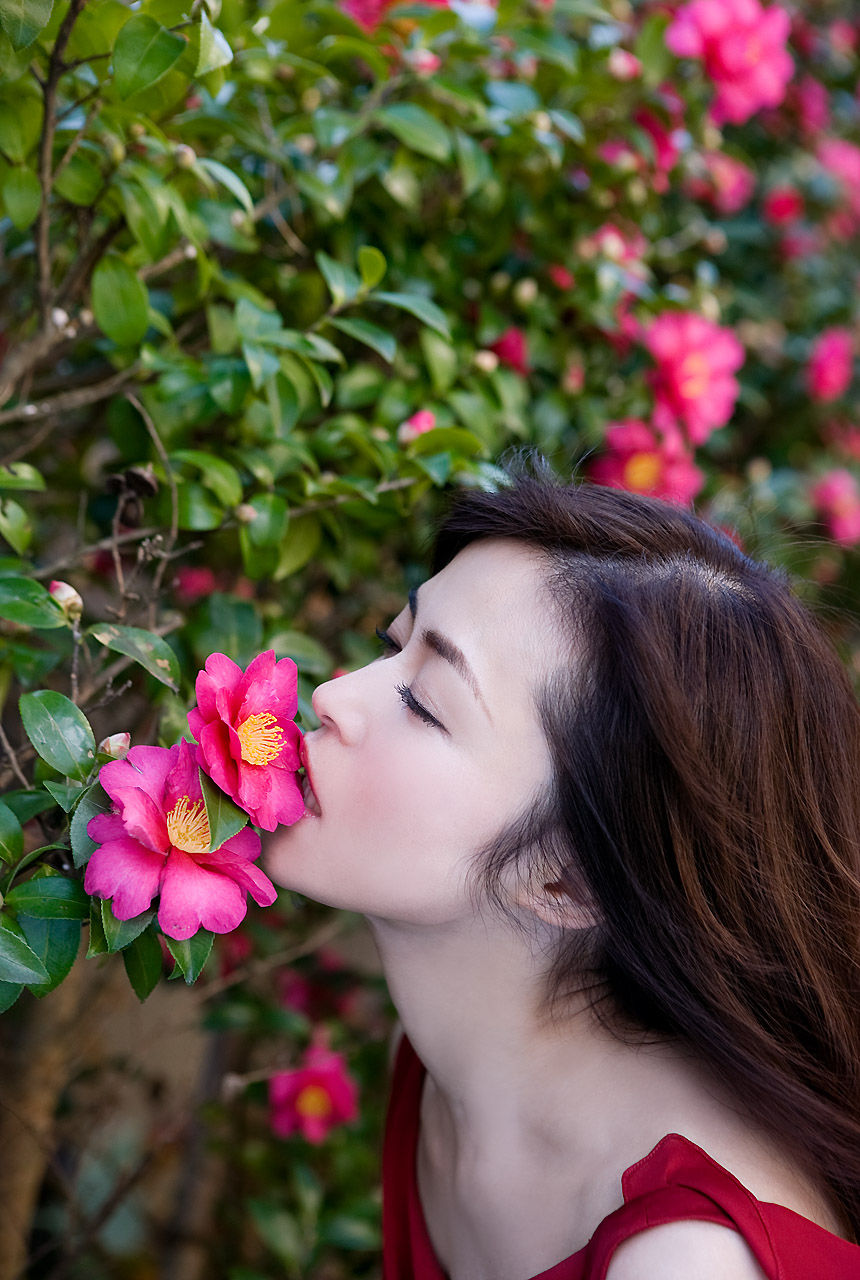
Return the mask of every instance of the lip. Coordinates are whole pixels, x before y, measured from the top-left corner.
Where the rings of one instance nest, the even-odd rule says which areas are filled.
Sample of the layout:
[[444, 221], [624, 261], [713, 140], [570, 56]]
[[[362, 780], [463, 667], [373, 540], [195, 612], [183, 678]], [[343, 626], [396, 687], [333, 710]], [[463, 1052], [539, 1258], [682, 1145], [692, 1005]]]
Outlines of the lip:
[[315, 814], [308, 810], [307, 805], [305, 805], [305, 817], [319, 817], [321, 813], [321, 807], [316, 789], [314, 785], [313, 774], [308, 757], [307, 746], [307, 740], [303, 737], [300, 744], [299, 754], [301, 764], [304, 769], [306, 781], [313, 795], [320, 814]]

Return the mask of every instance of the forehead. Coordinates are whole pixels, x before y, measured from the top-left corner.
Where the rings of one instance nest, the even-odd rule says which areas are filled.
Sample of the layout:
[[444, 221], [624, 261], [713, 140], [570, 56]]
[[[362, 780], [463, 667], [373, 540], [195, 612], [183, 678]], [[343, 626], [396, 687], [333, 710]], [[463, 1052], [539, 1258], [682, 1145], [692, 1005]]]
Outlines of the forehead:
[[500, 685], [507, 688], [508, 696], [515, 696], [515, 687], [521, 688], [526, 696], [543, 682], [557, 664], [559, 641], [548, 585], [548, 561], [543, 553], [517, 540], [493, 539], [471, 543], [419, 590], [418, 624], [442, 630], [463, 649], [481, 684], [488, 686], [488, 692], [498, 693]]

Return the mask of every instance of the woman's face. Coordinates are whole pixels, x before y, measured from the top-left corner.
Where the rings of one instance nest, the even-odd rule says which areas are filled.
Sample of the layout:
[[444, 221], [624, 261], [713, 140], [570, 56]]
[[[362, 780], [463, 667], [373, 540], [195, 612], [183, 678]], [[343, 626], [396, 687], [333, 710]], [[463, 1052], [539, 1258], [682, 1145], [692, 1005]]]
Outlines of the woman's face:
[[491, 540], [470, 545], [437, 575], [423, 584], [389, 627], [383, 658], [317, 688], [313, 702], [322, 725], [304, 739], [305, 760], [319, 809], [270, 839], [266, 870], [281, 884], [326, 903], [384, 919], [430, 924], [449, 923], [475, 912], [469, 893], [470, 858], [536, 797], [550, 777], [550, 757], [532, 696], [553, 667], [559, 639], [552, 623], [540, 554], [515, 541]]

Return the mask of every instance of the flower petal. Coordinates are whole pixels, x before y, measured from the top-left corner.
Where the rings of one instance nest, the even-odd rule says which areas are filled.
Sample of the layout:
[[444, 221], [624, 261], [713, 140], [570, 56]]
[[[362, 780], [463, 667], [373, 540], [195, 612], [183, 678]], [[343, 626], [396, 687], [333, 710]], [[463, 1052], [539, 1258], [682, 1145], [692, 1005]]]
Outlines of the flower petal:
[[230, 932], [240, 924], [246, 913], [245, 893], [232, 877], [201, 866], [184, 851], [173, 848], [168, 856], [162, 880], [158, 920], [164, 933], [178, 940], [188, 939], [202, 927], [219, 934]]
[[114, 797], [119, 808], [122, 822], [127, 834], [142, 845], [160, 855], [167, 854], [169, 843], [164, 813], [157, 801], [139, 786], [126, 789], [116, 789]]
[[238, 703], [237, 692], [242, 676], [242, 670], [232, 659], [221, 653], [212, 653], [206, 660], [205, 669], [198, 674], [195, 687], [198, 707], [204, 719], [210, 721], [219, 718], [231, 721], [234, 717]]
[[116, 788], [142, 788], [158, 803], [162, 798], [165, 781], [173, 765], [172, 749], [149, 746], [132, 747], [124, 759], [109, 762], [100, 769], [99, 780], [106, 792], [114, 799]]
[[254, 863], [231, 853], [226, 844], [218, 850], [203, 854], [197, 855], [198, 864], [233, 880], [245, 891], [250, 892], [255, 901], [261, 906], [269, 906], [276, 900], [277, 892], [273, 884], [261, 869]]
[[100, 898], [113, 898], [112, 908], [115, 916], [121, 920], [130, 919], [146, 910], [159, 889], [160, 880], [165, 869], [165, 857], [142, 846], [130, 837], [107, 842], [94, 851], [87, 865], [84, 882], [85, 891]]
[[206, 725], [200, 730], [197, 758], [198, 763], [217, 786], [233, 799], [237, 796], [239, 781], [237, 766], [231, 754], [231, 732], [226, 724], [219, 720]]
[[196, 748], [184, 738], [176, 746], [170, 749], [174, 752], [174, 766], [167, 778], [164, 793], [164, 805], [165, 813], [169, 813], [180, 799], [185, 796], [194, 801], [202, 799], [202, 789], [200, 783], [196, 759]]

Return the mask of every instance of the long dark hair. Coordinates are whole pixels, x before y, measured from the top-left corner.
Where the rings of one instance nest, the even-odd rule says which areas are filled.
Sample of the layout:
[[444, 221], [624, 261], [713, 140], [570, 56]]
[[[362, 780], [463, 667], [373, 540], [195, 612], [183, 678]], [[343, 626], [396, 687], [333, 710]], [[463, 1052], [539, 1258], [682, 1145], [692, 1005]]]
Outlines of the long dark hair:
[[[500, 900], [501, 871], [512, 863], [531, 876], [537, 855], [541, 874], [576, 897], [588, 894], [600, 922], [588, 936], [593, 991], [603, 993], [609, 1020], [619, 1035], [633, 1028], [672, 1037], [714, 1068], [749, 1110], [830, 1187], [856, 1239], [860, 1234], [860, 709], [843, 665], [823, 631], [780, 573], [745, 556], [731, 540], [690, 513], [656, 500], [588, 484], [561, 485], [544, 474], [520, 474], [508, 490], [467, 493], [457, 501], [437, 536], [437, 569], [473, 540], [500, 537], [520, 540], [545, 552], [549, 587], [570, 641], [570, 656], [540, 695], [540, 710], [554, 762], [554, 785], [538, 831], [528, 818], [496, 843], [482, 870], [484, 886]], [[583, 985], [583, 931], [562, 941], [548, 977], [551, 998]]]

